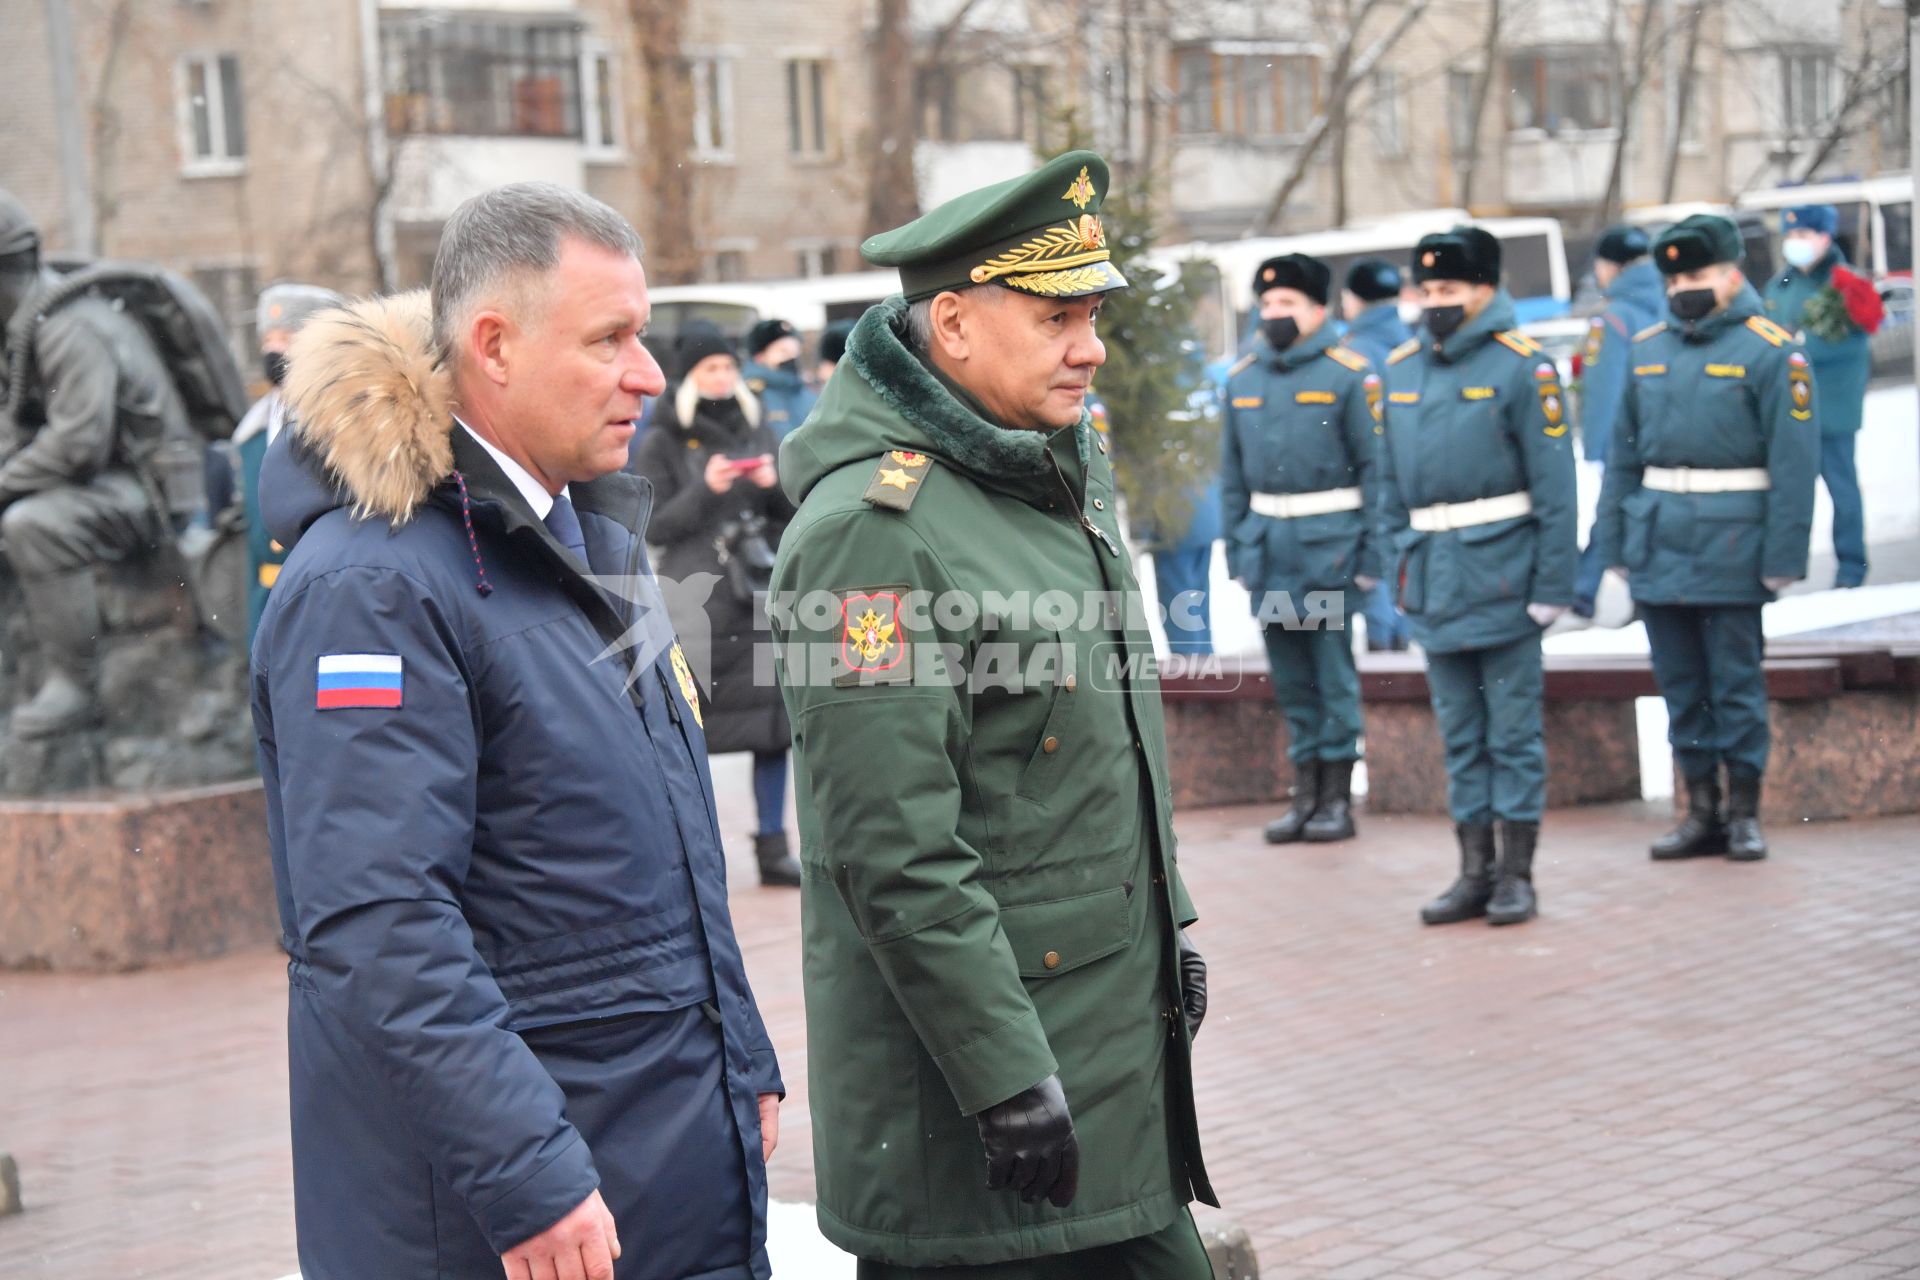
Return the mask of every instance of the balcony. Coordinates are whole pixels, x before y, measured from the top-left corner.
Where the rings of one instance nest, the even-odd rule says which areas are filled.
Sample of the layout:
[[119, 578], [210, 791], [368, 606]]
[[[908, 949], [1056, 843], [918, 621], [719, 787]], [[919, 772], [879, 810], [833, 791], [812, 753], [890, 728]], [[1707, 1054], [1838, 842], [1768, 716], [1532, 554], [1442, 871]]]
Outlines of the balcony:
[[1551, 134], [1539, 129], [1521, 129], [1508, 134], [1505, 144], [1506, 202], [1516, 207], [1591, 204], [1604, 198], [1617, 139], [1616, 130], [1564, 131]]
[[398, 222], [436, 224], [444, 221], [466, 199], [504, 183], [529, 180], [549, 181], [575, 190], [585, 187], [585, 149], [578, 139], [570, 138], [415, 135], [395, 138], [392, 213]]

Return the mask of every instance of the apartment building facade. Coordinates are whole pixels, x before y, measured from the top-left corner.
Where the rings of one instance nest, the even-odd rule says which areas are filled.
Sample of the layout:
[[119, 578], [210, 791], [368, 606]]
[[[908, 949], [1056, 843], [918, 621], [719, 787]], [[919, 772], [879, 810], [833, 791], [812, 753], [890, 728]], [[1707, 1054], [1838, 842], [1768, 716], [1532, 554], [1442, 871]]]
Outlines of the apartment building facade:
[[[889, 12], [907, 22], [913, 92], [916, 196], [923, 206], [1027, 167], [1036, 150], [1082, 137], [1107, 150], [1123, 173], [1152, 172], [1168, 237], [1233, 237], [1257, 228], [1298, 231], [1440, 205], [1591, 221], [1612, 184], [1622, 204], [1714, 199], [1806, 175], [1867, 174], [1908, 168], [1904, 7], [1892, 0], [1385, 0], [1373, 6], [1341, 0], [815, 0], [349, 0], [319, 6], [269, 0], [15, 0], [0, 60], [12, 118], [0, 138], [0, 182], [41, 216], [52, 248], [160, 260], [195, 277], [228, 312], [244, 345], [255, 290], [274, 278], [310, 278], [353, 292], [423, 283], [444, 218], [468, 195], [501, 181], [541, 177], [593, 192], [651, 231], [665, 191], [683, 198], [692, 246], [676, 245], [679, 274], [726, 281], [856, 270], [874, 171], [877, 26]], [[681, 113], [663, 116], [647, 67], [678, 67]], [[1264, 216], [1291, 176], [1291, 193], [1274, 218]], [[672, 29], [678, 52], [649, 48]]]

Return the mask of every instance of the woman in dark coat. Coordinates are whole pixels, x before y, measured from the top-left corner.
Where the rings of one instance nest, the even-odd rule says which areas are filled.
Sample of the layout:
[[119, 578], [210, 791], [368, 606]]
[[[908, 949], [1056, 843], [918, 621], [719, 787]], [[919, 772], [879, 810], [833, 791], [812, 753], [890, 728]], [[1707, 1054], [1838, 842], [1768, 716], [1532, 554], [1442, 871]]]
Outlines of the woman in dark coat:
[[744, 384], [733, 348], [720, 333], [689, 334], [680, 347], [682, 381], [655, 409], [650, 427], [637, 442], [631, 468], [652, 482], [655, 498], [646, 538], [660, 549], [659, 576], [692, 587], [702, 574], [718, 577], [698, 614], [699, 592], [691, 589], [670, 593], [669, 611], [692, 664], [709, 693], [702, 710], [709, 754], [751, 751], [758, 822], [754, 843], [762, 884], [798, 886], [800, 873], [784, 828], [789, 730], [780, 690], [771, 678], [755, 683], [755, 645], [770, 642], [763, 611], [755, 607], [752, 595], [767, 588], [773, 553], [795, 510], [778, 483], [776, 437], [762, 422], [760, 404]]

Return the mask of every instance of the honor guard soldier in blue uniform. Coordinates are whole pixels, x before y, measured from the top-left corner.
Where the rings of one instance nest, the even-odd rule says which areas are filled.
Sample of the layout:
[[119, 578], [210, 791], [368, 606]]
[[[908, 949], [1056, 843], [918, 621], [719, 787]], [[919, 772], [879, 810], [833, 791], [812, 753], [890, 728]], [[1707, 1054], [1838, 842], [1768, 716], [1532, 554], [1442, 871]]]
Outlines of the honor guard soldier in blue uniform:
[[[1582, 457], [1590, 467], [1604, 472], [1608, 447], [1625, 393], [1631, 367], [1633, 338], [1666, 312], [1665, 287], [1660, 273], [1649, 260], [1650, 242], [1645, 230], [1623, 224], [1604, 231], [1595, 248], [1594, 277], [1606, 300], [1604, 309], [1592, 318], [1580, 371], [1579, 430]], [[1591, 619], [1604, 567], [1591, 531], [1579, 562], [1573, 613]]]
[[1493, 924], [1521, 924], [1536, 913], [1532, 865], [1545, 798], [1546, 758], [1542, 725], [1542, 632], [1571, 602], [1576, 559], [1574, 467], [1559, 375], [1538, 345], [1514, 330], [1514, 303], [1501, 285], [1501, 244], [1484, 229], [1466, 226], [1423, 238], [1414, 249], [1413, 273], [1425, 299], [1424, 336], [1405, 344], [1389, 358], [1380, 456], [1383, 536], [1394, 554], [1390, 571], [1415, 638], [1426, 651], [1432, 701], [1445, 746], [1449, 804], [1460, 844], [1461, 874], [1447, 891], [1421, 909], [1426, 924], [1444, 924], [1485, 916]]
[[[1382, 382], [1362, 356], [1340, 344], [1326, 318], [1331, 270], [1313, 258], [1295, 254], [1270, 259], [1257, 268], [1254, 285], [1263, 323], [1251, 350], [1231, 369], [1226, 390], [1221, 492], [1231, 574], [1249, 589], [1262, 630], [1275, 694], [1287, 723], [1295, 780], [1290, 811], [1265, 828], [1268, 843], [1340, 841], [1354, 836], [1350, 786], [1362, 728], [1359, 684], [1347, 620], [1354, 617], [1381, 574], [1372, 517], [1375, 443]], [[1339, 628], [1314, 615], [1306, 597], [1313, 592], [1342, 592]]]
[[[1688, 812], [1678, 827], [1651, 847], [1654, 860], [1723, 852], [1735, 860], [1758, 860], [1767, 853], [1757, 814], [1770, 743], [1760, 607], [1805, 573], [1820, 441], [1810, 363], [1793, 336], [1762, 315], [1762, 303], [1737, 267], [1744, 249], [1734, 222], [1700, 214], [1674, 225], [1654, 243], [1654, 261], [1666, 276], [1672, 320], [1647, 328], [1635, 342], [1633, 370], [1600, 501], [1595, 536], [1605, 563], [1625, 571], [1649, 637], [1654, 673], [1667, 703], [1674, 758], [1686, 781]], [[1727, 773], [1727, 806], [1722, 816], [1719, 769]]]
[[[1383, 369], [1389, 354], [1413, 336], [1401, 312], [1402, 274], [1396, 266], [1381, 258], [1357, 260], [1348, 270], [1342, 296], [1342, 313], [1348, 325], [1343, 344], [1366, 358], [1374, 372]], [[1365, 610], [1367, 647], [1371, 651], [1404, 651], [1410, 638], [1406, 622], [1395, 605], [1390, 584], [1381, 581], [1368, 593]]]

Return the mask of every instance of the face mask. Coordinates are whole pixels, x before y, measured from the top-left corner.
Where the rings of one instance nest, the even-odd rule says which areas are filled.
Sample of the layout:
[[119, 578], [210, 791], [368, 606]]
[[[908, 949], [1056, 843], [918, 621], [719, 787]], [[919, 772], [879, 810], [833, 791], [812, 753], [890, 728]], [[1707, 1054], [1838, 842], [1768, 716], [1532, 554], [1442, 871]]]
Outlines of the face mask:
[[282, 385], [286, 376], [288, 368], [287, 356], [281, 352], [269, 351], [262, 354], [262, 367], [265, 378], [274, 386]]
[[1263, 332], [1270, 346], [1276, 351], [1285, 351], [1298, 340], [1300, 333], [1297, 321], [1291, 315], [1264, 319], [1262, 323]]
[[1459, 329], [1466, 321], [1466, 308], [1462, 305], [1430, 306], [1424, 309], [1424, 325], [1433, 338], [1443, 341]]
[[798, 364], [797, 358], [791, 358], [787, 360], [771, 366], [775, 371], [788, 371], [797, 372]]
[[1782, 249], [1783, 257], [1793, 268], [1804, 269], [1814, 264], [1820, 256], [1817, 244], [1803, 239], [1792, 239], [1784, 242]]
[[1669, 302], [1670, 310], [1675, 317], [1685, 323], [1694, 323], [1712, 313], [1719, 303], [1714, 290], [1710, 286], [1679, 291], [1670, 295]]
[[1402, 322], [1410, 328], [1418, 327], [1421, 323], [1424, 310], [1419, 304], [1415, 303], [1402, 302], [1396, 307]]

